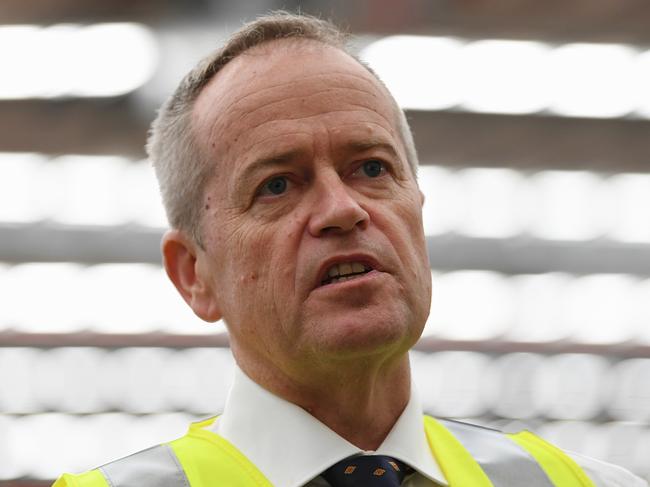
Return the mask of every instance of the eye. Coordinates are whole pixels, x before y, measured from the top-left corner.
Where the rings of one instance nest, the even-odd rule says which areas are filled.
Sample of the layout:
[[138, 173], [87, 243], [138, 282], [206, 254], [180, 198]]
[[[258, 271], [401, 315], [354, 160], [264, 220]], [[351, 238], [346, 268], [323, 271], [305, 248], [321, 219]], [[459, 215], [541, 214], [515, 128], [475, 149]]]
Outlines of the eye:
[[282, 176], [276, 176], [266, 181], [260, 189], [259, 194], [262, 195], [279, 195], [283, 193], [287, 190], [288, 182], [286, 177]]
[[365, 175], [371, 178], [375, 178], [381, 175], [385, 170], [384, 164], [378, 160], [371, 160], [364, 162], [362, 168]]

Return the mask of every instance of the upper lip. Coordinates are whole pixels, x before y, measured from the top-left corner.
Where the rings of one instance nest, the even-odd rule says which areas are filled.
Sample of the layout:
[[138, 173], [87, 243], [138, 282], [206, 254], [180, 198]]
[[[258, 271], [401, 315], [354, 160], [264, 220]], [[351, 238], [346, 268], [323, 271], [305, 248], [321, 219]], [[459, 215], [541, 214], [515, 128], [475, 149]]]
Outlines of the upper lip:
[[330, 257], [321, 263], [317, 276], [317, 279], [314, 287], [320, 287], [327, 276], [328, 269], [333, 265], [348, 262], [348, 263], [357, 262], [369, 266], [374, 270], [382, 271], [383, 270], [375, 257], [368, 254], [360, 253], [355, 253], [353, 254], [343, 254]]

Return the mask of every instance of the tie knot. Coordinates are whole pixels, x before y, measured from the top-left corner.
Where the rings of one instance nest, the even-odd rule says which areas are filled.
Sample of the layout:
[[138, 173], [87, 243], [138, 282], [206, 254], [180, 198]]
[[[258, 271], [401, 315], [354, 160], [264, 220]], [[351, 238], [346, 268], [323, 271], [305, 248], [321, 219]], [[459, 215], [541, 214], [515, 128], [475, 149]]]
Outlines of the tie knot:
[[326, 470], [322, 475], [332, 487], [399, 487], [409, 469], [403, 462], [391, 457], [380, 455], [361, 455], [347, 458], [341, 461]]

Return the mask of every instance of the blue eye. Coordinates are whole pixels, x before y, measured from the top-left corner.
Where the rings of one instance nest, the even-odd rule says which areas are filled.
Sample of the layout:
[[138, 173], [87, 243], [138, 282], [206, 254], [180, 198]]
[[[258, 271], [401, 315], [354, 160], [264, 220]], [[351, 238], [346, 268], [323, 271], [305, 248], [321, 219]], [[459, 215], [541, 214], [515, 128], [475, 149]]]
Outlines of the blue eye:
[[381, 175], [384, 169], [383, 162], [376, 160], [371, 160], [365, 162], [362, 167], [364, 172], [368, 177], [375, 178]]
[[263, 187], [263, 191], [272, 194], [277, 195], [281, 194], [285, 192], [287, 188], [287, 181], [286, 177], [279, 176], [271, 179], [265, 183]]

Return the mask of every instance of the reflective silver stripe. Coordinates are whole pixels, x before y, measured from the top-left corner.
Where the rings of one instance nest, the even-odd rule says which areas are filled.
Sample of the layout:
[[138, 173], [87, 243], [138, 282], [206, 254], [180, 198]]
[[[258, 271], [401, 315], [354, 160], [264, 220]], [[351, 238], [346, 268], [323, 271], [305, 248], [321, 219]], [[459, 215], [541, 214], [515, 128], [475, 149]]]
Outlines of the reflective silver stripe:
[[444, 426], [448, 428], [478, 463], [495, 487], [507, 487], [524, 484], [528, 487], [554, 487], [554, 485], [536, 461], [526, 451], [500, 431], [460, 422], [449, 420], [439, 420]]
[[167, 445], [159, 445], [115, 461], [101, 467], [99, 469], [106, 479], [110, 487], [189, 487], [189, 482], [173, 450]]

